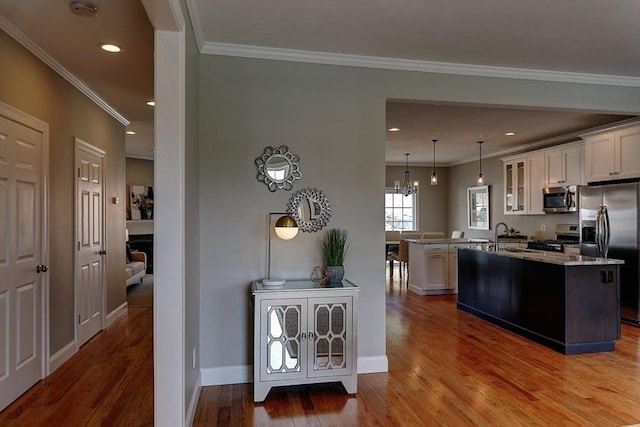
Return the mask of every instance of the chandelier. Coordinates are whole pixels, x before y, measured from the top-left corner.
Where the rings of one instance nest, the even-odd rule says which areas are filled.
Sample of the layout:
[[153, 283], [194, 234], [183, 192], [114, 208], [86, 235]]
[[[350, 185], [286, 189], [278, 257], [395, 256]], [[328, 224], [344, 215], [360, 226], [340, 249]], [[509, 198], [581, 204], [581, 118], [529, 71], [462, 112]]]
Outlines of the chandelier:
[[395, 192], [403, 194], [405, 196], [409, 196], [410, 194], [417, 193], [418, 189], [418, 181], [414, 181], [413, 186], [410, 181], [410, 173], [408, 167], [408, 159], [409, 153], [405, 153], [406, 159], [406, 163], [404, 175], [404, 181], [401, 187], [400, 182], [398, 179], [394, 183]]

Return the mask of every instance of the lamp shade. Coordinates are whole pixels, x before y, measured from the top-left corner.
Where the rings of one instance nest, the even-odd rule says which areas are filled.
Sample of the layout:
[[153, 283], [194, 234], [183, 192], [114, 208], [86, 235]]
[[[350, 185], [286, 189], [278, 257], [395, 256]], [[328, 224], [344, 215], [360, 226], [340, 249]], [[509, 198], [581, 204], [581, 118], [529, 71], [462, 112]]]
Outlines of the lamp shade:
[[280, 217], [276, 222], [275, 227], [275, 233], [280, 239], [287, 240], [293, 239], [297, 235], [298, 231], [298, 227], [295, 219], [288, 215]]

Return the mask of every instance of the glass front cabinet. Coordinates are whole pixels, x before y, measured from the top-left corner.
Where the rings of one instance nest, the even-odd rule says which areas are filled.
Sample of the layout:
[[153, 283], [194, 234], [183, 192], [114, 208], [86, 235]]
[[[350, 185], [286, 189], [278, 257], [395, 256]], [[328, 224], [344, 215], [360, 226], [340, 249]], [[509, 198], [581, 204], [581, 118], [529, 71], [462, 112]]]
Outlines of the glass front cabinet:
[[357, 392], [357, 301], [358, 287], [346, 280], [338, 287], [318, 287], [311, 281], [288, 281], [283, 287], [276, 289], [267, 289], [259, 282], [252, 283], [252, 294], [254, 309], [254, 402], [263, 402], [272, 386], [327, 382], [342, 382], [347, 392], [353, 394]]
[[526, 163], [525, 158], [509, 160], [504, 162], [504, 214], [512, 214], [525, 213], [526, 211], [525, 200], [525, 167]]

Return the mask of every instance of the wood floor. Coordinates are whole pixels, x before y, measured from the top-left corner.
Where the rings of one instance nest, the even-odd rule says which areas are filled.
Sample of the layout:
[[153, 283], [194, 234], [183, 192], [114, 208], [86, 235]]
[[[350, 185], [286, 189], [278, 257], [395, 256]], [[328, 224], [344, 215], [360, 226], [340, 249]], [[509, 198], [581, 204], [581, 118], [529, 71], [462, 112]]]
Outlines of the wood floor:
[[153, 426], [153, 318], [152, 307], [129, 308], [127, 314], [88, 342], [73, 357], [45, 379], [41, 381], [0, 413], [0, 427], [34, 427]]
[[387, 282], [387, 354], [389, 361], [389, 373], [358, 375], [358, 393], [356, 397], [348, 397], [340, 385], [320, 385], [274, 388], [263, 403], [253, 404], [251, 383], [202, 388], [193, 426], [358, 426], [414, 426], [437, 425], [462, 426], [620, 426], [640, 423], [640, 328], [624, 325], [614, 353], [564, 356], [457, 310], [455, 296], [419, 296], [407, 291], [396, 275], [395, 282]]
[[[405, 290], [396, 275], [395, 282], [387, 282], [387, 351], [390, 372], [358, 375], [359, 387], [356, 397], [346, 395], [341, 385], [333, 384], [274, 388], [264, 403], [253, 404], [251, 383], [202, 388], [194, 426], [357, 426], [479, 425], [484, 426], [619, 426], [640, 423], [640, 328], [622, 325], [622, 340], [617, 343], [616, 352], [585, 355], [563, 356], [455, 309], [455, 296], [418, 296]], [[153, 424], [152, 309], [145, 307], [129, 309], [129, 314], [86, 344], [81, 351], [44, 381], [39, 383], [0, 414], [0, 426], [149, 426]]]

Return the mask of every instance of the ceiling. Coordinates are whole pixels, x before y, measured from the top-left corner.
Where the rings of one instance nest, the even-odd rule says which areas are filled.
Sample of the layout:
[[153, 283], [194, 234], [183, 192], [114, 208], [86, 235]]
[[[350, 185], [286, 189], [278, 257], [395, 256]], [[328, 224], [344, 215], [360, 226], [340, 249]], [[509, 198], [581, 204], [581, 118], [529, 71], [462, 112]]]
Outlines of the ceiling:
[[[515, 3], [505, 0], [430, 0], [343, 0], [339, 2], [315, 0], [250, 0], [236, 1], [212, 0], [187, 0], [198, 43], [202, 52], [261, 57], [272, 55], [316, 62], [349, 61], [367, 66], [456, 70], [461, 73], [520, 73], [565, 81], [631, 82], [632, 87], [640, 85], [640, 0], [581, 0], [579, 6], [572, 0], [541, 0]], [[71, 14], [68, 0], [0, 0], [0, 27], [14, 36], [25, 35], [72, 75], [76, 80], [104, 100], [136, 135], [126, 137], [127, 153], [137, 157], [153, 157], [153, 109], [144, 103], [153, 97], [153, 30], [139, 0], [92, 0], [99, 10], [95, 18]], [[437, 162], [441, 166], [475, 159], [478, 140], [485, 140], [483, 154], [499, 153], [533, 142], [624, 119], [629, 116], [579, 112], [500, 109], [483, 106], [439, 104], [394, 100], [387, 103], [387, 127], [397, 126], [401, 131], [387, 134], [387, 163], [402, 163], [405, 152], [411, 152], [411, 164], [427, 164], [433, 160], [431, 139], [437, 139]], [[121, 54], [105, 54], [96, 47], [102, 42], [114, 42], [125, 49]], [[517, 132], [512, 138], [504, 136], [507, 131]]]

